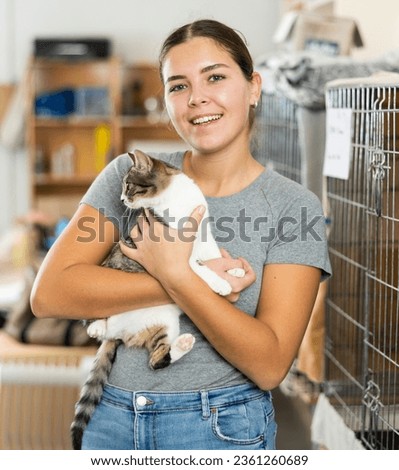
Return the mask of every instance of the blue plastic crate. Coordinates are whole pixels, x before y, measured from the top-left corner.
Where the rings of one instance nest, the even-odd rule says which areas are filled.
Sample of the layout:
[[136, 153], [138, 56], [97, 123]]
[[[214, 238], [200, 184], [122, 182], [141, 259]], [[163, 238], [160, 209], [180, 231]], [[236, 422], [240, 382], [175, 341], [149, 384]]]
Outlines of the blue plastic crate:
[[84, 116], [105, 116], [109, 115], [111, 110], [108, 89], [104, 87], [80, 87], [75, 90], [75, 111], [77, 115]]
[[67, 88], [55, 92], [45, 93], [38, 95], [35, 100], [35, 111], [37, 116], [60, 117], [66, 116], [75, 112], [75, 90]]

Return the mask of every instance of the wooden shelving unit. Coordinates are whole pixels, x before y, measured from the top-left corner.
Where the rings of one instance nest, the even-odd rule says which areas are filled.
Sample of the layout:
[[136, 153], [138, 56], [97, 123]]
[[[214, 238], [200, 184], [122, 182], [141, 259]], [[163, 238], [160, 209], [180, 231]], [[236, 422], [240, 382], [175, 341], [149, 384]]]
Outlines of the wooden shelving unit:
[[[166, 118], [166, 114], [163, 108], [163, 89], [157, 66], [152, 64], [134, 64], [123, 68], [122, 77], [122, 90], [123, 88], [121, 114], [117, 119], [117, 124], [119, 140], [119, 145], [118, 150], [122, 152], [133, 149], [135, 141], [151, 140], [170, 141], [178, 141], [179, 138]], [[151, 111], [151, 107], [158, 105], [156, 111]]]
[[[27, 140], [30, 158], [31, 178], [31, 198], [33, 208], [47, 212], [55, 217], [72, 215], [80, 199], [93, 180], [110, 159], [131, 149], [135, 141], [179, 141], [178, 137], [165, 117], [162, 107], [162, 86], [156, 67], [151, 64], [137, 64], [126, 66], [115, 56], [104, 60], [78, 60], [32, 59], [29, 68], [28, 90], [29, 102], [27, 121]], [[90, 105], [98, 105], [87, 97], [87, 106], [84, 113], [76, 112], [59, 117], [38, 115], [35, 102], [38, 97], [53, 94], [64, 90], [99, 90], [106, 93], [106, 105], [103, 113], [90, 114]]]

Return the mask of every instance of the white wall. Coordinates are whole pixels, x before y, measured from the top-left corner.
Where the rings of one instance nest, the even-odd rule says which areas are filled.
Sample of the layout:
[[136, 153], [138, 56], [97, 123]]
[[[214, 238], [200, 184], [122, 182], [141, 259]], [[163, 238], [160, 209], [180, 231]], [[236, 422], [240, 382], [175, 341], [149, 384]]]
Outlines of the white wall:
[[[209, 17], [220, 20], [241, 31], [248, 40], [250, 50], [255, 57], [271, 49], [271, 39], [279, 14], [279, 0], [201, 0], [56, 0], [0, 0], [0, 9], [2, 4], [12, 4], [14, 12], [9, 15], [14, 16], [15, 24], [12, 30], [15, 43], [15, 61], [16, 75], [20, 77], [31, 50], [32, 41], [35, 37], [78, 36], [93, 36], [98, 35], [110, 37], [113, 41], [115, 54], [120, 56], [128, 62], [146, 60], [156, 61], [161, 42], [171, 30], [180, 25], [198, 18]], [[3, 66], [0, 58], [0, 71]]]
[[351, 17], [355, 19], [358, 23], [365, 43], [365, 47], [354, 50], [353, 57], [361, 59], [377, 58], [386, 53], [395, 49], [399, 49], [399, 0], [335, 0], [335, 11], [337, 15]]
[[[32, 40], [37, 37], [84, 36], [106, 36], [113, 40], [115, 53], [128, 63], [139, 61], [156, 61], [160, 45], [170, 31], [184, 23], [200, 18], [208, 17], [222, 21], [237, 29], [246, 37], [249, 48], [254, 58], [273, 49], [271, 39], [280, 15], [280, 0], [104, 0], [0, 0], [0, 84], [18, 81], [22, 76], [32, 49]], [[0, 236], [18, 215], [25, 213], [29, 207], [29, 197], [26, 155], [20, 152], [13, 154], [0, 147]]]
[[0, 83], [9, 83], [15, 81], [14, 70], [15, 72], [15, 61], [14, 63], [15, 54], [13, 41], [14, 33], [14, 27], [15, 23], [13, 15], [14, 9], [13, 0], [0, 0]]

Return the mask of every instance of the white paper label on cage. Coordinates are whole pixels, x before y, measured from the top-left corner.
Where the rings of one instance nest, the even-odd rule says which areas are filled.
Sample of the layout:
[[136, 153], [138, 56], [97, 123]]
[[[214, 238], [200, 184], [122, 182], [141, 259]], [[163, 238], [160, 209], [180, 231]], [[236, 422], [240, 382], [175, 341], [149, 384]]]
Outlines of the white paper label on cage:
[[352, 151], [351, 143], [352, 125], [352, 119], [353, 113], [351, 109], [345, 108], [328, 108], [326, 115], [326, 142], [323, 175], [347, 180], [349, 176]]

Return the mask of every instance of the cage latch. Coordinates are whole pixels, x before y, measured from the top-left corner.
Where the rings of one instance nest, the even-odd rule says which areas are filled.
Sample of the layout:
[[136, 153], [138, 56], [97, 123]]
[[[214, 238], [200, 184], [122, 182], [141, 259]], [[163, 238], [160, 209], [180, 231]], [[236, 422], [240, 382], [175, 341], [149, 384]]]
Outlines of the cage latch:
[[369, 380], [363, 396], [363, 402], [369, 410], [368, 437], [369, 444], [371, 445], [371, 448], [378, 448], [378, 417], [380, 412], [380, 408], [384, 406], [383, 405], [380, 400], [380, 388], [376, 383], [371, 380]]
[[369, 151], [372, 153], [369, 166], [368, 171], [372, 173], [372, 193], [374, 197], [375, 212], [378, 217], [382, 216], [381, 215], [381, 205], [382, 181], [385, 177], [386, 173], [385, 158], [384, 152], [380, 149], [373, 149]]
[[368, 407], [372, 413], [378, 413], [380, 408], [382, 405], [379, 399], [380, 397], [380, 388], [376, 383], [369, 379], [366, 389], [364, 391], [363, 399], [363, 403]]

